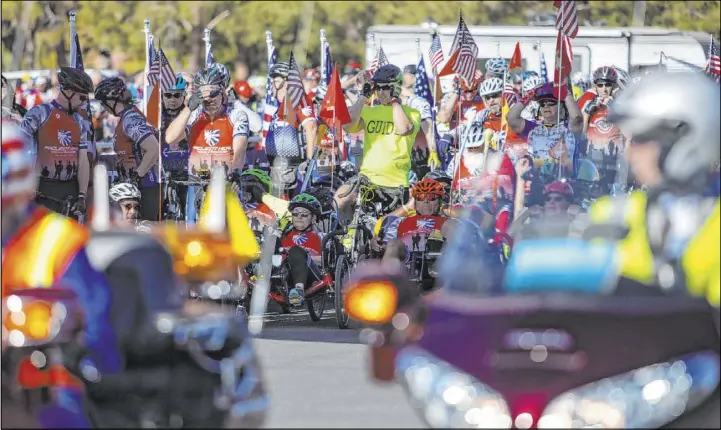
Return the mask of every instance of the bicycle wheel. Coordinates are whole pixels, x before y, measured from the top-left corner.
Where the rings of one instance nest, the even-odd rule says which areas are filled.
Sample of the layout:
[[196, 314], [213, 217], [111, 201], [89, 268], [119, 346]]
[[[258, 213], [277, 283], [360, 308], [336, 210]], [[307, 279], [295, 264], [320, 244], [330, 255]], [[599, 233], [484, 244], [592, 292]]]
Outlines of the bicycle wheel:
[[334, 297], [335, 313], [338, 326], [341, 329], [347, 329], [349, 324], [349, 318], [347, 314], [344, 310], [343, 295], [343, 287], [350, 271], [350, 262], [345, 254], [341, 254], [336, 263], [336, 267], [334, 281], [334, 288], [335, 292]]
[[322, 317], [324, 313], [326, 304], [326, 296], [325, 292], [317, 294], [309, 299], [306, 299], [306, 304], [310, 317], [313, 322], [318, 322]]

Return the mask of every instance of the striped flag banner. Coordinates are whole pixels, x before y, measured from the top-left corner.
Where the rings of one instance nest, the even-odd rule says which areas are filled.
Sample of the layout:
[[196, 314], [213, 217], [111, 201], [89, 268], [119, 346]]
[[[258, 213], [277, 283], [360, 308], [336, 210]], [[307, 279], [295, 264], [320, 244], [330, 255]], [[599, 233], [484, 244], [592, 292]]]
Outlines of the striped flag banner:
[[575, 38], [578, 32], [578, 22], [575, 4], [575, 1], [558, 0], [554, 1], [554, 6], [558, 9], [556, 23], [556, 28], [565, 35], [571, 38]]
[[444, 62], [444, 57], [441, 44], [440, 39], [437, 33], [434, 33], [432, 37], [432, 42], [429, 51], [429, 57], [431, 65], [431, 68], [434, 73], [438, 70], [438, 67]]
[[[266, 93], [263, 105], [264, 105], [263, 114], [263, 127], [262, 131], [263, 143], [263, 149], [265, 146], [265, 142], [267, 141], [271, 123], [274, 116], [278, 110], [279, 104], [272, 91], [272, 79], [267, 75], [266, 89]], [[272, 51], [268, 61], [268, 71], [277, 63], [277, 49], [272, 47]]]
[[175, 85], [177, 79], [175, 74], [172, 69], [162, 48], [159, 48], [158, 57], [159, 68], [160, 84], [161, 92], [164, 92]]

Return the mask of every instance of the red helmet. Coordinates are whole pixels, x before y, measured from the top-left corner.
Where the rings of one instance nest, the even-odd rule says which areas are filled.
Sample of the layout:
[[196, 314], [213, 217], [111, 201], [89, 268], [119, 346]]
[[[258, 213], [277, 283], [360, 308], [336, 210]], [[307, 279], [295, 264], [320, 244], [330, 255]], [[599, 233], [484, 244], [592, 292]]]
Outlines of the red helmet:
[[616, 70], [612, 67], [606, 66], [602, 66], [594, 71], [593, 76], [593, 82], [596, 83], [606, 81], [606, 82], [617, 83], [618, 79], [618, 74]]
[[569, 198], [573, 198], [574, 194], [572, 187], [566, 182], [558, 181], [554, 181], [545, 187], [545, 194], [555, 193], [560, 194]]
[[252, 90], [250, 86], [246, 81], [241, 80], [235, 82], [233, 86], [236, 94], [240, 97], [251, 98], [252, 96]]
[[319, 81], [320, 79], [320, 73], [316, 70], [318, 69], [306, 69], [303, 75], [303, 79], [306, 80], [314, 80]]
[[412, 197], [418, 200], [427, 200], [429, 196], [433, 199], [445, 197], [445, 188], [443, 184], [433, 179], [425, 178], [414, 185], [411, 191]]

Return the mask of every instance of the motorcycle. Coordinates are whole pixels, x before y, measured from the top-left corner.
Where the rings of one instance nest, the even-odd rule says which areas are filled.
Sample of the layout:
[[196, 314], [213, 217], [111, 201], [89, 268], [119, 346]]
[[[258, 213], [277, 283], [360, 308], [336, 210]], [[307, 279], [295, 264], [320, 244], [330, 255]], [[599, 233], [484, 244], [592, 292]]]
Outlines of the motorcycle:
[[[370, 327], [364, 338], [370, 346], [372, 377], [379, 381], [396, 381], [403, 387], [411, 405], [431, 428], [464, 428], [481, 427], [504, 428], [682, 428], [693, 426], [719, 428], [719, 334], [713, 318], [718, 317], [706, 301], [688, 296], [685, 291], [666, 291], [617, 278], [614, 241], [623, 233], [566, 222], [557, 225], [531, 226], [515, 244], [513, 254], [504, 269], [493, 255], [485, 257], [486, 239], [479, 235], [474, 242], [462, 229], [453, 239], [439, 264], [443, 290], [420, 299], [404, 277], [382, 266], [356, 275], [345, 289], [346, 304], [350, 317]], [[466, 259], [445, 258], [466, 254]]]

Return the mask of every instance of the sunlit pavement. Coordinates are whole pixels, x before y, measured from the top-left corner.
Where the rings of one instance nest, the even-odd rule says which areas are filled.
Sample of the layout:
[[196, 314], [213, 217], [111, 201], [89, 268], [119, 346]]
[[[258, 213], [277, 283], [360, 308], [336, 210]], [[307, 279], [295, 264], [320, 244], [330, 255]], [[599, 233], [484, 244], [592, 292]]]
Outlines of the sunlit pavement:
[[401, 389], [396, 385], [378, 385], [368, 378], [367, 347], [358, 342], [358, 330], [341, 330], [337, 328], [332, 303], [328, 304], [324, 318], [316, 324], [312, 322], [306, 311], [282, 315], [274, 307], [270, 308], [262, 334], [256, 342], [272, 402], [269, 420], [266, 426], [273, 428], [290, 427], [319, 428], [414, 428], [425, 427], [420, 419], [410, 407]]

